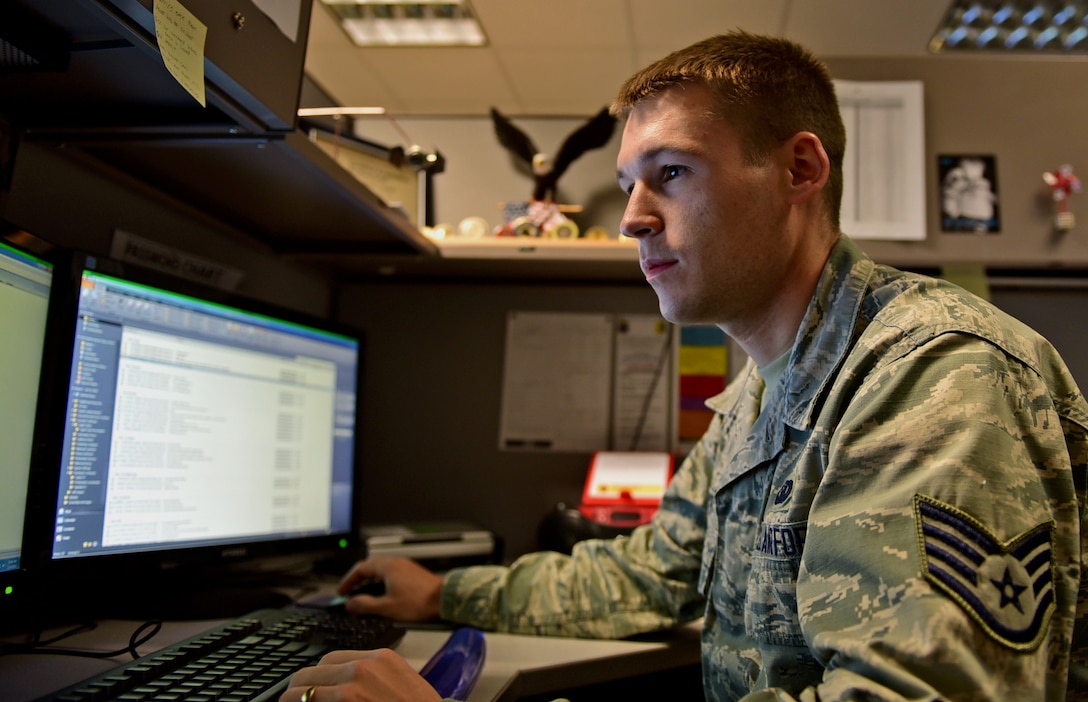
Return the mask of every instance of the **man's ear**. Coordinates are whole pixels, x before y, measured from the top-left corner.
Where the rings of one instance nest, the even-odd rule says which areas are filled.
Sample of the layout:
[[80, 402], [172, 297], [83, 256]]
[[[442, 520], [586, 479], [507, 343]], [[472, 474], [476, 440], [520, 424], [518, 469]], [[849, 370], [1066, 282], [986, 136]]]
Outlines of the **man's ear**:
[[783, 152], [790, 161], [790, 199], [795, 205], [804, 202], [821, 192], [826, 185], [830, 174], [830, 161], [819, 138], [811, 132], [798, 132], [783, 145]]

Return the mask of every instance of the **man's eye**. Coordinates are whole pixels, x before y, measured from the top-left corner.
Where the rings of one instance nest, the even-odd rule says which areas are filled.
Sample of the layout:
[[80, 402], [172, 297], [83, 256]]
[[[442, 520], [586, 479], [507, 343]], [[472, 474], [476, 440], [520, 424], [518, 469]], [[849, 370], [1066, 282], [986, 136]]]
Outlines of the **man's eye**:
[[662, 170], [663, 181], [669, 181], [679, 176], [682, 172], [684, 170], [682, 166], [676, 165], [666, 165]]

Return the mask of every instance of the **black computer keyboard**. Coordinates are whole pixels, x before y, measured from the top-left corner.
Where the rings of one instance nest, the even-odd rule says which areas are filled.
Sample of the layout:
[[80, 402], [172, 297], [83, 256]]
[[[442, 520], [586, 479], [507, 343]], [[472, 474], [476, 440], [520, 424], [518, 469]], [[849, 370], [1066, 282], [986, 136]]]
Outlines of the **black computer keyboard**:
[[64, 689], [41, 698], [35, 702], [163, 701], [198, 702], [234, 702], [275, 700], [285, 688], [289, 677], [300, 668], [313, 664], [329, 651], [340, 649], [370, 649], [393, 646], [405, 632], [389, 620], [377, 617], [360, 617], [314, 609], [269, 609], [254, 612]]

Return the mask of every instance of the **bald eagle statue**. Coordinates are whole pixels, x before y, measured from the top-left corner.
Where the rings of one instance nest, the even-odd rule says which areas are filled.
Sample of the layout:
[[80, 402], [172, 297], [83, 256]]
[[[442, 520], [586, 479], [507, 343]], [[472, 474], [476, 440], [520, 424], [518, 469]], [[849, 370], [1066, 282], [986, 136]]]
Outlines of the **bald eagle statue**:
[[587, 151], [603, 147], [611, 139], [616, 121], [606, 107], [569, 135], [564, 141], [555, 159], [551, 159], [537, 148], [530, 137], [496, 109], [491, 107], [491, 115], [497, 137], [501, 145], [530, 167], [534, 178], [533, 201], [554, 202], [558, 180], [575, 160]]

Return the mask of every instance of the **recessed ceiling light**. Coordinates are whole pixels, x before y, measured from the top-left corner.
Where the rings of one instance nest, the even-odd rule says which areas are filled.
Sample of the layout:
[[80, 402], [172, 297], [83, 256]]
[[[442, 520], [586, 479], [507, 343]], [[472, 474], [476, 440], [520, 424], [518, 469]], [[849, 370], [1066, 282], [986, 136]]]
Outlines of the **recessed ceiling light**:
[[1088, 0], [955, 0], [951, 5], [942, 24], [930, 42], [929, 48], [931, 52], [963, 50], [1070, 53], [1088, 52]]
[[321, 0], [335, 14], [342, 28], [357, 46], [486, 46], [487, 38], [468, 0], [422, 1], [408, 2], [403, 0]]

